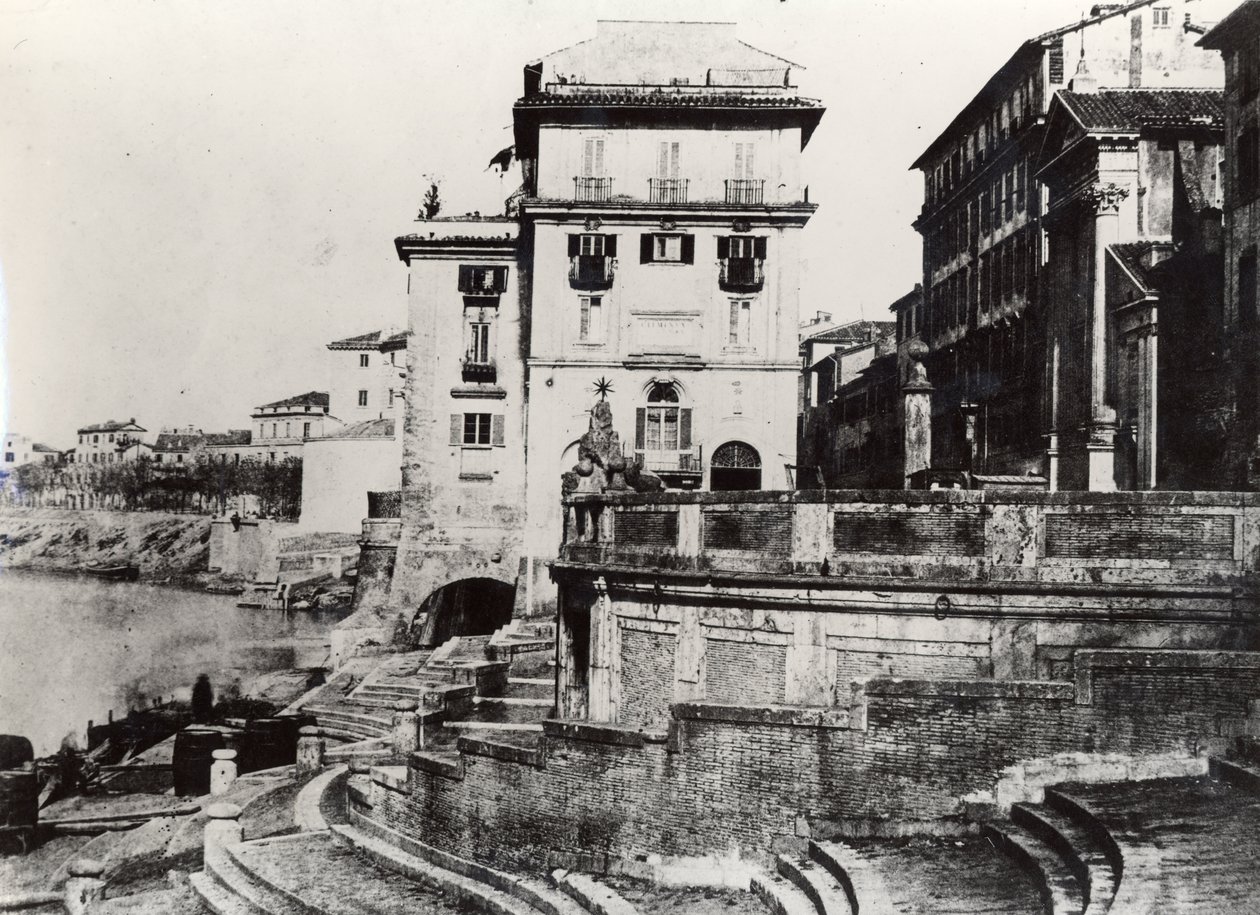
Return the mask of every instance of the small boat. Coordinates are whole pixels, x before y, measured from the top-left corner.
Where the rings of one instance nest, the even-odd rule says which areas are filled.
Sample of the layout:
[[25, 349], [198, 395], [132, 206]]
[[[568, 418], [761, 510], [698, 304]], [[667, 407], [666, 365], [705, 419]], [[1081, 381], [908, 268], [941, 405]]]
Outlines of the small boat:
[[139, 576], [139, 567], [133, 564], [124, 562], [122, 563], [96, 563], [85, 566], [84, 571], [88, 574], [108, 580], [129, 581], [136, 581]]

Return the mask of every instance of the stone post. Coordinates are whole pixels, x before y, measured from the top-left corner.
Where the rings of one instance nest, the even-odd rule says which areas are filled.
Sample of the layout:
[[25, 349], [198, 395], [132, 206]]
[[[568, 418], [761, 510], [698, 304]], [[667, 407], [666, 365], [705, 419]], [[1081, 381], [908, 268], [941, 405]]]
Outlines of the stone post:
[[1091, 316], [1090, 379], [1090, 423], [1088, 429], [1088, 486], [1091, 491], [1115, 491], [1115, 451], [1116, 417], [1114, 408], [1107, 403], [1108, 354], [1107, 343], [1109, 318], [1106, 300], [1106, 271], [1108, 246], [1117, 241], [1119, 233], [1119, 205], [1129, 194], [1128, 189], [1109, 183], [1093, 185], [1086, 193], [1085, 198], [1095, 208], [1094, 271]]
[[906, 349], [910, 361], [908, 378], [901, 388], [904, 398], [903, 449], [903, 464], [904, 488], [910, 489], [912, 475], [929, 468], [931, 463], [931, 396], [933, 389], [927, 378], [926, 370], [922, 362], [927, 353], [927, 346], [920, 341], [914, 341]]
[[392, 736], [394, 752], [399, 755], [407, 755], [419, 749], [417, 705], [416, 701], [408, 699], [399, 699], [395, 704], [395, 709], [392, 722]]
[[205, 811], [209, 819], [205, 828], [203, 844], [203, 866], [210, 870], [213, 863], [223, 856], [225, 847], [243, 841], [243, 828], [240, 823], [241, 808], [235, 804], [221, 802], [210, 805]]
[[231, 787], [238, 775], [238, 766], [236, 761], [237, 751], [233, 749], [217, 749], [212, 751], [214, 761], [211, 766], [210, 775], [210, 795], [217, 796], [225, 794]]
[[319, 772], [324, 765], [325, 743], [317, 727], [311, 726], [303, 726], [299, 731], [299, 737], [296, 750], [296, 777], [300, 779], [311, 776]]
[[68, 876], [64, 888], [64, 905], [67, 915], [87, 915], [96, 903], [103, 899], [105, 883], [103, 877], [106, 868], [102, 862], [92, 859], [77, 859], [68, 865]]

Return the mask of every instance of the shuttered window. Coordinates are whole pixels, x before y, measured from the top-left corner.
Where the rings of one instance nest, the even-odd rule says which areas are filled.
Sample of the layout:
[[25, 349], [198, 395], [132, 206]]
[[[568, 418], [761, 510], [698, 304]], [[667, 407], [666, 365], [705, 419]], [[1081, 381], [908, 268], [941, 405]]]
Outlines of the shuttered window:
[[659, 143], [658, 150], [658, 162], [657, 177], [666, 180], [678, 179], [679, 175], [680, 143], [664, 141]]
[[587, 177], [604, 177], [604, 157], [605, 141], [601, 138], [586, 138], [584, 144], [583, 167], [582, 176]]
[[602, 303], [602, 296], [582, 296], [580, 300], [580, 318], [579, 339], [583, 342], [598, 343], [604, 340], [604, 321]]
[[729, 314], [728, 345], [733, 346], [748, 346], [750, 342], [751, 301], [747, 299], [730, 299], [729, 304]]
[[640, 263], [681, 263], [690, 264], [694, 263], [694, 248], [695, 236], [687, 234], [663, 233], [646, 233], [641, 236]]
[[504, 445], [505, 416], [501, 414], [471, 413], [450, 414], [450, 445], [482, 446], [491, 445], [500, 447]]

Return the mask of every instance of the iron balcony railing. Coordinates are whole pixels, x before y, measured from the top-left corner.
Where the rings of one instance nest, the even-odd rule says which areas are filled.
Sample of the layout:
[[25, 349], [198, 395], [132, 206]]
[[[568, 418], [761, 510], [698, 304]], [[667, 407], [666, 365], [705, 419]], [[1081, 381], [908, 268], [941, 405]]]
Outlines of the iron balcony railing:
[[497, 296], [505, 291], [507, 274], [506, 268], [500, 267], [474, 267], [465, 265], [460, 267], [458, 282], [458, 291], [466, 296]]
[[615, 269], [615, 260], [609, 255], [578, 255], [570, 258], [570, 266], [569, 277], [571, 285], [575, 288], [586, 289], [602, 289], [612, 286]]
[[644, 468], [655, 473], [692, 474], [699, 475], [703, 473], [701, 448], [697, 446], [690, 449], [655, 451], [635, 450], [634, 455], [635, 460], [641, 463]]
[[470, 382], [491, 382], [496, 380], [497, 370], [496, 361], [492, 358], [481, 358], [469, 353], [461, 360], [463, 380]]
[[649, 203], [683, 204], [687, 202], [688, 179], [673, 179], [649, 178]]
[[594, 177], [576, 176], [574, 180], [575, 187], [574, 196], [575, 200], [585, 202], [604, 202], [611, 199], [612, 177]]
[[721, 288], [733, 290], [744, 289], [760, 289], [764, 282], [764, 264], [761, 258], [726, 258], [721, 260], [720, 274], [719, 281]]
[[727, 179], [725, 183], [726, 204], [760, 205], [763, 203], [764, 185], [764, 179]]

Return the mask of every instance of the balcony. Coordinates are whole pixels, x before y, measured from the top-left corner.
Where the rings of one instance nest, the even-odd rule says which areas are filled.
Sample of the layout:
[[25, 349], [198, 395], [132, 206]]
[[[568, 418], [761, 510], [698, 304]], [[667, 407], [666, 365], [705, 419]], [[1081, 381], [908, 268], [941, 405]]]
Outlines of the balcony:
[[764, 261], [759, 258], [726, 258], [721, 260], [719, 280], [720, 288], [724, 291], [744, 292], [762, 289], [764, 281]]
[[463, 381], [467, 383], [494, 383], [497, 379], [497, 367], [496, 362], [493, 358], [479, 357], [469, 354], [464, 357], [461, 361]]
[[467, 297], [497, 297], [506, 290], [507, 267], [475, 267], [461, 264], [459, 270], [458, 291]]
[[570, 258], [569, 280], [572, 288], [584, 290], [601, 290], [611, 288], [615, 270], [615, 259], [607, 255], [577, 255]]
[[699, 486], [703, 477], [702, 451], [700, 445], [689, 449], [679, 450], [650, 451], [636, 450], [633, 456], [645, 469], [658, 475], [669, 485], [676, 488], [692, 489]]
[[585, 177], [579, 176], [574, 178], [574, 200], [582, 202], [608, 202], [612, 196], [612, 177]]
[[687, 204], [687, 197], [688, 179], [672, 179], [650, 178], [649, 183], [649, 202], [669, 204]]
[[759, 205], [763, 204], [764, 180], [760, 179], [726, 179], [725, 184], [725, 199], [727, 204], [754, 205]]

